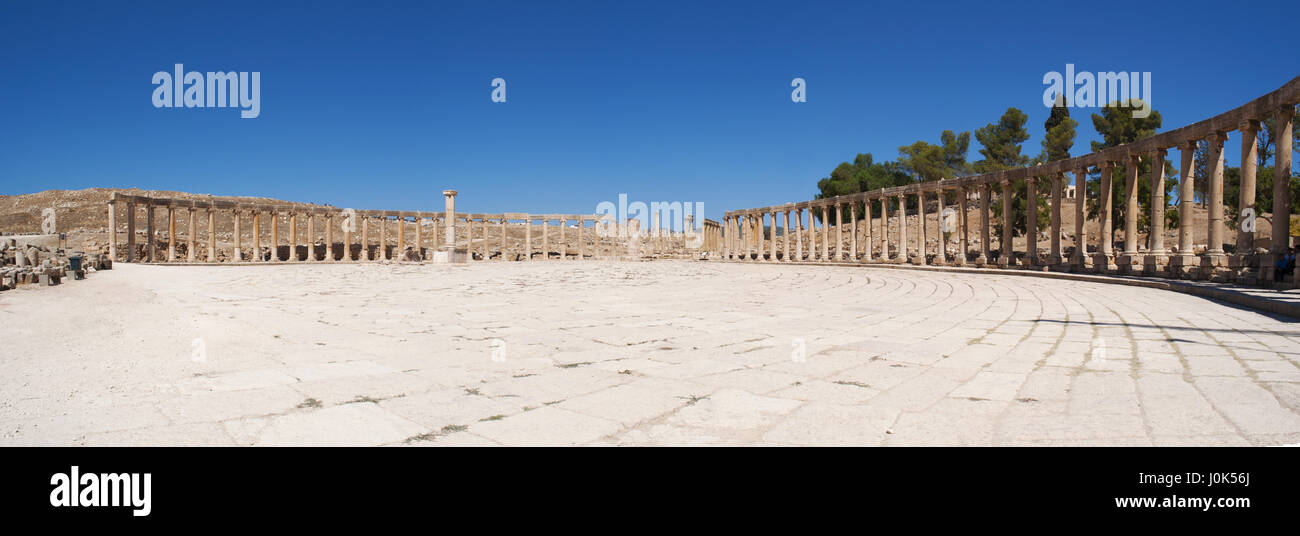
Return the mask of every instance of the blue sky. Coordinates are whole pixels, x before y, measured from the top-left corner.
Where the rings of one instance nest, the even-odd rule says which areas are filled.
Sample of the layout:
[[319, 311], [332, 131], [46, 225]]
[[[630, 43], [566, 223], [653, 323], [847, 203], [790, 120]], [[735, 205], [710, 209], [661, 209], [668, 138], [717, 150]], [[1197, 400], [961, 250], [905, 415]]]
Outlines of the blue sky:
[[[442, 189], [459, 189], [458, 210], [480, 212], [585, 212], [625, 192], [632, 200], [704, 202], [707, 216], [716, 219], [726, 210], [812, 199], [817, 180], [857, 153], [872, 152], [878, 160], [897, 158], [897, 147], [920, 139], [936, 143], [942, 130], [975, 130], [1014, 106], [1029, 114], [1027, 153], [1037, 155], [1047, 109], [1042, 106], [1043, 74], [1073, 63], [1079, 71], [1151, 71], [1154, 104], [1170, 130], [1248, 102], [1300, 75], [1297, 3], [1265, 1], [1241, 5], [1190, 1], [1130, 3], [964, 2], [655, 2], [273, 3], [13, 2], [0, 3], [0, 99], [7, 107], [0, 123], [0, 194], [94, 187], [133, 187], [230, 195], [255, 195], [365, 209], [440, 210]], [[261, 116], [242, 120], [236, 110], [153, 108], [151, 76], [178, 63], [197, 71], [260, 71]], [[1074, 109], [1082, 127], [1073, 153], [1082, 154], [1095, 136], [1087, 110]], [[795, 76], [807, 80], [807, 103], [792, 103], [790, 82]], [[492, 103], [490, 83], [497, 76], [507, 80], [507, 103]]]

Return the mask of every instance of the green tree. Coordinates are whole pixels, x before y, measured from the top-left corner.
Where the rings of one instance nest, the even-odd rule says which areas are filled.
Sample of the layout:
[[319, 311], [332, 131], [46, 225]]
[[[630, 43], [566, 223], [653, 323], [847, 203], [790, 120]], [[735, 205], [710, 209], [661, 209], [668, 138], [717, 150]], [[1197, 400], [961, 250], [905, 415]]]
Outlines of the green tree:
[[[1132, 99], [1127, 103], [1113, 102], [1102, 108], [1100, 114], [1092, 114], [1093, 127], [1102, 137], [1102, 141], [1093, 141], [1091, 147], [1093, 152], [1143, 139], [1155, 135], [1162, 124], [1161, 114], [1153, 109], [1147, 117], [1139, 118], [1133, 117], [1132, 111], [1145, 106], [1140, 100]], [[1119, 162], [1112, 168], [1112, 212], [1113, 216], [1112, 235], [1124, 229], [1126, 220], [1124, 195], [1127, 168], [1125, 162]], [[1150, 159], [1143, 157], [1139, 164], [1137, 191], [1139, 210], [1138, 231], [1149, 231], [1149, 221], [1151, 193], [1149, 175], [1151, 171]], [[1166, 229], [1177, 226], [1177, 216], [1169, 206], [1171, 194], [1177, 187], [1177, 174], [1167, 158], [1165, 170]], [[1090, 175], [1087, 183], [1088, 197], [1088, 213], [1091, 218], [1099, 214], [1100, 172]]]
[[1028, 117], [1021, 111], [1012, 107], [1003, 114], [998, 123], [991, 123], [975, 131], [975, 137], [983, 147], [978, 151], [985, 157], [973, 163], [973, 168], [978, 173], [986, 173], [1026, 166], [1030, 159], [1021, 153], [1021, 144], [1030, 137], [1024, 126]]
[[1045, 136], [1042, 141], [1043, 153], [1039, 158], [1045, 162], [1068, 159], [1076, 137], [1077, 122], [1069, 116], [1069, 109], [1063, 96], [1058, 95], [1057, 100], [1044, 124]]

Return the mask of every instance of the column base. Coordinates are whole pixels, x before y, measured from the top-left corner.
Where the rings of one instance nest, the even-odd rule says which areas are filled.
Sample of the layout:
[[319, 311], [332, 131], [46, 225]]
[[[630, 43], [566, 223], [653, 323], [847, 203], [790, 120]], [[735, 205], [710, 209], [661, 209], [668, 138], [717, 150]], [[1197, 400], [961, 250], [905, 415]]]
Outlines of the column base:
[[997, 260], [997, 266], [1000, 268], [1006, 268], [1015, 267], [1017, 264], [1011, 256], [1007, 255], [1000, 255]]
[[1196, 269], [1199, 265], [1199, 259], [1194, 255], [1176, 253], [1169, 257], [1166, 270], [1169, 277], [1177, 279], [1194, 279]]
[[1169, 262], [1168, 252], [1160, 251], [1155, 252], [1151, 252], [1145, 255], [1142, 260], [1142, 275], [1153, 276], [1162, 276], [1167, 274], [1167, 269]]
[[1144, 256], [1134, 252], [1126, 252], [1119, 255], [1116, 260], [1118, 272], [1123, 275], [1141, 275], [1143, 268]]
[[982, 255], [977, 256], [974, 262], [976, 267], [983, 267], [988, 265], [988, 260], [985, 255], [981, 254]]
[[1100, 253], [1093, 256], [1093, 271], [1100, 274], [1115, 273], [1118, 271], [1118, 266], [1116, 265], [1112, 256], [1104, 253]]
[[467, 249], [463, 248], [458, 248], [442, 247], [433, 253], [432, 262], [436, 264], [464, 264], [468, 262], [469, 258], [469, 253]]
[[1215, 253], [1208, 253], [1201, 256], [1199, 279], [1219, 282], [1225, 282], [1229, 279], [1228, 274], [1228, 256], [1220, 251]]
[[923, 255], [918, 255], [910, 258], [909, 260], [910, 264], [918, 266], [922, 266], [926, 265], [926, 257]]

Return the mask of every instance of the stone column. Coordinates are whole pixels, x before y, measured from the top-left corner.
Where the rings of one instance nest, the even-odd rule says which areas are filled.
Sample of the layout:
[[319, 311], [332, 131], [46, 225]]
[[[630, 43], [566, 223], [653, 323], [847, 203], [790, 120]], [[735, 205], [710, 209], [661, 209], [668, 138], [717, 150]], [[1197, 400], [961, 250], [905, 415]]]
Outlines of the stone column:
[[784, 222], [783, 227], [783, 237], [782, 241], [783, 249], [783, 262], [792, 262], [790, 242], [792, 238], [791, 231], [790, 209], [787, 209], [783, 211]]
[[242, 242], [239, 206], [232, 209], [234, 237], [234, 249], [233, 262], [242, 262]]
[[1124, 273], [1132, 272], [1141, 261], [1138, 255], [1138, 221], [1140, 216], [1138, 201], [1138, 180], [1140, 161], [1139, 155], [1132, 154], [1127, 156], [1125, 160], [1125, 242], [1123, 251], [1117, 264]]
[[925, 192], [918, 192], [917, 196], [918, 200], [918, 255], [913, 260], [914, 264], [921, 265], [926, 265], [928, 249], [927, 242], [927, 229], [925, 212], [926, 196]]
[[890, 242], [891, 234], [889, 228], [889, 215], [888, 206], [889, 198], [883, 195], [879, 198], [881, 203], [880, 230], [880, 239], [881, 243], [880, 254], [880, 260], [883, 262], [890, 262], [896, 258], [890, 255]]
[[830, 245], [829, 241], [830, 237], [829, 228], [830, 223], [828, 206], [824, 204], [820, 206], [821, 211], [820, 248], [820, 255], [819, 260], [825, 262], [829, 260], [830, 256]]
[[1258, 216], [1256, 209], [1258, 156], [1257, 135], [1261, 125], [1258, 120], [1247, 120], [1241, 124], [1238, 130], [1242, 136], [1241, 145], [1241, 151], [1237, 239], [1235, 253], [1238, 258], [1242, 258], [1252, 255], [1254, 251], [1255, 232], [1253, 228], [1248, 231], [1241, 229], [1243, 215], [1249, 210]]
[[937, 239], [937, 252], [933, 264], [940, 265], [947, 264], [947, 240], [944, 233], [944, 225], [945, 195], [942, 185], [940, 185], [937, 195], [937, 231], [936, 235]]
[[209, 206], [207, 210], [208, 220], [208, 262], [216, 262], [216, 232], [215, 209]]
[[1148, 244], [1149, 251], [1145, 258], [1144, 272], [1156, 273], [1164, 270], [1168, 262], [1168, 253], [1164, 244], [1165, 210], [1166, 205], [1164, 188], [1165, 180], [1165, 166], [1167, 154], [1167, 150], [1162, 148], [1152, 152], [1150, 180], [1151, 192], [1149, 223]]
[[856, 261], [859, 259], [858, 248], [858, 243], [859, 225], [857, 215], [858, 200], [855, 200], [849, 203], [851, 227], [850, 231], [849, 260]]
[[[335, 260], [334, 245], [334, 220], [333, 213], [331, 212], [325, 214], [326, 236], [326, 251], [325, 253], [327, 262], [334, 262]], [[417, 237], [418, 235], [418, 225], [417, 227]]]
[[980, 215], [981, 230], [980, 228], [981, 246], [980, 253], [976, 260], [976, 266], [985, 266], [989, 261], [991, 256], [990, 249], [990, 203], [991, 189], [987, 183], [979, 185]]
[[279, 239], [278, 212], [273, 209], [270, 212], [270, 222], [272, 242], [270, 248], [270, 260], [277, 262], [279, 261], [278, 253]]
[[288, 260], [291, 262], [299, 262], [296, 252], [296, 247], [299, 242], [298, 237], [298, 210], [291, 210], [289, 213], [289, 256]]
[[[531, 215], [525, 215], [525, 260], [532, 260], [532, 244], [531, 239], [532, 217]], [[618, 232], [616, 228], [614, 232]]]
[[421, 261], [424, 259], [422, 251], [422, 219], [418, 213], [414, 217], [414, 250], [416, 258]]
[[768, 231], [769, 237], [768, 243], [769, 245], [769, 262], [778, 262], [777, 247], [777, 236], [776, 238], [777, 220], [775, 208], [769, 208], [769, 218], [771, 223]]
[[[549, 221], [548, 216], [543, 216], [541, 222], [542, 247], [543, 251], [543, 260], [550, 260], [549, 255], [550, 250], [549, 247], [549, 242], [548, 233]], [[655, 215], [656, 231], [657, 233], [658, 221], [658, 216]], [[631, 230], [629, 227], [629, 235]]]
[[577, 260], [584, 260], [585, 250], [585, 244], [583, 236], [585, 223], [582, 217], [580, 215], [577, 224], [577, 237], [578, 247]]
[[396, 245], [392, 257], [398, 260], [405, 260], [404, 256], [404, 252], [406, 245], [405, 237], [406, 217], [400, 214], [394, 219], [397, 226], [398, 236]]
[[379, 228], [379, 247], [376, 256], [376, 261], [385, 261], [390, 259], [387, 249], [387, 226], [388, 218], [386, 214], [377, 217], [377, 221]]
[[873, 244], [874, 235], [872, 229], [873, 225], [872, 208], [873, 200], [865, 197], [863, 205], [864, 211], [863, 217], [865, 225], [865, 242], [864, 259], [868, 262], [872, 262], [874, 255], [874, 242]]
[[842, 203], [836, 202], [834, 207], [835, 209], [836, 233], [835, 231], [836, 240], [834, 250], [834, 260], [839, 261], [843, 261], [843, 235], [842, 231], [843, 223], [843, 217]]
[[1075, 225], [1075, 250], [1074, 263], [1079, 269], [1086, 268], [1087, 249], [1086, 218], [1086, 203], [1087, 195], [1086, 186], [1087, 168], [1082, 168], [1075, 171], [1075, 204], [1075, 214], [1076, 218]]
[[[507, 242], [508, 236], [508, 220], [504, 216], [500, 221], [501, 227], [500, 242], [501, 260], [504, 261], [508, 260], [507, 254], [508, 252]], [[580, 252], [582, 247], [581, 238], [581, 222], [579, 222], [579, 244]], [[581, 252], [578, 257], [581, 258]]]
[[474, 226], [474, 218], [466, 216], [465, 219], [467, 231], [466, 235], [466, 244], [467, 260], [473, 261], [473, 256], [474, 250], [473, 246], [474, 232], [473, 234]]
[[559, 238], [560, 244], [559, 248], [560, 258], [561, 261], [567, 260], [567, 241], [565, 236], [566, 232], [567, 221], [564, 215], [559, 215]]
[[167, 260], [169, 262], [174, 262], [176, 257], [176, 241], [175, 210], [173, 205], [169, 203], [166, 208], [167, 209], [168, 231], [169, 234]]
[[254, 208], [251, 212], [253, 229], [252, 236], [253, 237], [254, 251], [253, 260], [258, 261], [262, 261], [263, 259], [261, 255], [260, 224], [260, 220], [261, 210]]
[[1113, 253], [1113, 162], [1103, 161], [1100, 166], [1099, 216], [1099, 250], [1094, 263], [1096, 271], [1103, 273], [1115, 269]]
[[314, 213], [309, 210], [305, 212], [307, 231], [307, 261], [312, 262], [316, 261], [316, 243], [314, 229]]
[[109, 257], [112, 262], [117, 262], [116, 221], [116, 203], [118, 193], [113, 192], [108, 203], [108, 235]]
[[899, 262], [907, 262], [911, 259], [908, 253], [908, 244], [906, 228], [907, 217], [906, 208], [906, 196], [899, 194], [897, 197], [899, 208], [897, 216], [899, 221], [899, 243], [898, 254], [896, 258]]
[[1289, 239], [1290, 206], [1289, 179], [1292, 167], [1294, 126], [1293, 121], [1294, 106], [1282, 106], [1275, 116], [1276, 130], [1274, 137], [1276, 151], [1274, 173], [1272, 236], [1270, 247], [1270, 255], [1280, 255], [1287, 251]]
[[965, 266], [967, 257], [969, 250], [968, 238], [969, 232], [969, 221], [967, 209], [969, 191], [965, 186], [957, 189], [958, 204], [959, 248], [954, 257], [954, 264], [958, 266]]
[[373, 260], [369, 248], [369, 233], [368, 229], [369, 225], [369, 218], [366, 216], [358, 214], [357, 217], [361, 223], [361, 239], [359, 256], [358, 260], [367, 261]]
[[150, 263], [154, 262], [154, 243], [155, 239], [154, 218], [154, 206], [151, 199], [146, 202], [146, 229], [147, 233], [146, 244], [146, 261]]
[[459, 193], [455, 190], [444, 190], [443, 194], [445, 201], [445, 220], [446, 226], [444, 238], [445, 247], [454, 251], [455, 247], [455, 236], [454, 232], [455, 212], [455, 196]]
[[801, 261], [803, 260], [803, 210], [799, 208], [794, 209], [795, 215], [795, 238], [796, 242], [795, 255], [795, 259]]
[[1062, 214], [1063, 192], [1065, 177], [1063, 173], [1056, 173], [1050, 177], [1051, 185], [1051, 237], [1049, 241], [1049, 252], [1048, 265], [1055, 266], [1061, 264], [1063, 260], [1063, 254], [1061, 238], [1062, 228]]
[[1011, 181], [1004, 179], [1001, 183], [1002, 196], [1001, 200], [1002, 206], [1002, 216], [1001, 220], [1002, 234], [1000, 245], [1001, 251], [998, 261], [998, 265], [1004, 268], [1016, 266], [1016, 261], [1014, 257], [1013, 228], [1013, 218], [1012, 212], [1013, 198]]
[[1209, 175], [1208, 192], [1209, 196], [1208, 217], [1208, 239], [1206, 255], [1211, 266], [1219, 266], [1223, 264], [1224, 207], [1223, 198], [1224, 168], [1224, 142], [1228, 139], [1227, 132], [1218, 132], [1206, 138], [1209, 145], [1209, 156], [1207, 170]]
[[1024, 264], [1031, 267], [1039, 265], [1038, 252], [1038, 239], [1039, 231], [1037, 219], [1037, 209], [1038, 191], [1037, 187], [1038, 177], [1030, 176], [1026, 180], [1026, 190], [1025, 209], [1027, 246]]
[[345, 261], [352, 261], [351, 245], [352, 241], [352, 232], [357, 217], [354, 211], [349, 219], [351, 225], [342, 226], [343, 234], [343, 244], [342, 242], [343, 251], [341, 259]]
[[126, 262], [136, 262], [135, 233], [136, 207], [134, 200], [127, 201], [127, 209], [126, 213], [127, 219], [127, 249]]
[[[1261, 274], [1265, 280], [1271, 284], [1274, 278], [1278, 259], [1287, 252], [1289, 247], [1290, 198], [1289, 183], [1292, 165], [1294, 136], [1293, 113], [1295, 108], [1291, 105], [1285, 105], [1276, 111], [1275, 120], [1274, 145], [1276, 149], [1274, 172], [1272, 219], [1272, 235], [1268, 254], [1260, 259]], [[1293, 286], [1300, 286], [1300, 271], [1293, 271]]]

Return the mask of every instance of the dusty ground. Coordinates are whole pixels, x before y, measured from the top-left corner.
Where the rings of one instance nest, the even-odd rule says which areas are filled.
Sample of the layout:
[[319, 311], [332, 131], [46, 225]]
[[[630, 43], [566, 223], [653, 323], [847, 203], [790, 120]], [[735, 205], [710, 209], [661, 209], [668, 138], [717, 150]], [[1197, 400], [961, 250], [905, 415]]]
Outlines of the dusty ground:
[[878, 269], [676, 262], [623, 263], [559, 261], [471, 265], [165, 266], [123, 265], [62, 286], [0, 293], [5, 345], [0, 357], [0, 445], [666, 445], [711, 444], [824, 445], [1267, 445], [1300, 442], [1300, 326], [1199, 298], [1152, 289], [992, 274], [957, 274]]

